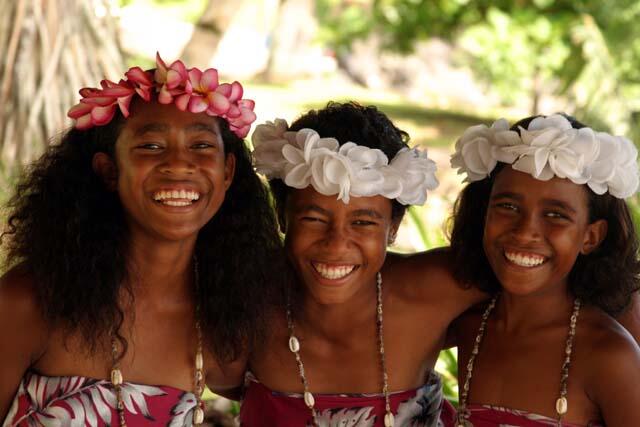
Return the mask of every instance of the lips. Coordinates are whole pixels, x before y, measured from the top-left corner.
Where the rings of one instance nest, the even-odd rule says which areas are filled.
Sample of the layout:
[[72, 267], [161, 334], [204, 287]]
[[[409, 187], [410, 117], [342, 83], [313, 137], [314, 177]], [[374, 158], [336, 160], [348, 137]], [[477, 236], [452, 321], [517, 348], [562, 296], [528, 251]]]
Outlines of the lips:
[[358, 266], [355, 264], [331, 264], [319, 262], [311, 262], [314, 269], [322, 278], [332, 280], [336, 280], [343, 279], [356, 270]]
[[546, 262], [548, 258], [539, 254], [527, 252], [511, 251], [505, 250], [504, 253], [505, 258], [511, 263], [521, 267], [531, 268], [539, 266]]
[[188, 206], [200, 199], [200, 193], [191, 189], [163, 189], [153, 193], [152, 197], [158, 203], [169, 206]]

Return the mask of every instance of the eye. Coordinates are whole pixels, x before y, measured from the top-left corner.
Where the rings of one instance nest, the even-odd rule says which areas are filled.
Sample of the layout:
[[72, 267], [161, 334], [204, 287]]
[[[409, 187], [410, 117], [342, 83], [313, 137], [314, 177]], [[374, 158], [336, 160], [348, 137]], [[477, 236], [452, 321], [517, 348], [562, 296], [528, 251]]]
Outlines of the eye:
[[502, 202], [494, 204], [494, 207], [501, 210], [510, 211], [518, 211], [518, 207], [514, 204], [509, 202]]
[[157, 142], [144, 142], [136, 146], [137, 149], [149, 150], [153, 151], [162, 149], [163, 147], [161, 143]]
[[314, 223], [326, 223], [326, 222], [323, 218], [308, 216], [304, 216], [299, 219], [303, 222]]
[[547, 218], [556, 219], [561, 219], [566, 220], [570, 219], [568, 216], [563, 213], [556, 211], [549, 211], [544, 214]]
[[372, 221], [366, 220], [355, 220], [354, 222], [353, 220], [353, 225], [360, 226], [370, 226], [377, 225], [377, 223]]
[[201, 141], [198, 141], [194, 142], [191, 146], [191, 148], [199, 150], [213, 148], [217, 148], [216, 144], [209, 141], [203, 141], [205, 140]]

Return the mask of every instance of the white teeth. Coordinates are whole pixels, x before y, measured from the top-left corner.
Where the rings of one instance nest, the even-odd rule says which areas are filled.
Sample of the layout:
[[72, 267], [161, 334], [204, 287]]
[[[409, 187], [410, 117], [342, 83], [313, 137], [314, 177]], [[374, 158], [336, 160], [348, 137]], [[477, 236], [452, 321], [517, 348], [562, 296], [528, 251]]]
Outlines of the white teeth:
[[177, 190], [159, 191], [153, 194], [153, 199], [167, 205], [174, 206], [184, 206], [192, 204], [192, 202], [198, 200], [200, 196], [199, 192], [188, 190], [181, 189], [183, 190]]
[[538, 255], [526, 255], [518, 253], [513, 253], [505, 252], [505, 257], [511, 262], [517, 265], [525, 267], [533, 267], [537, 266], [541, 264], [545, 261], [545, 257], [542, 257]]
[[171, 206], [187, 206], [192, 204], [192, 202], [188, 201], [187, 201], [167, 200], [162, 202], [163, 204]]
[[313, 266], [318, 273], [324, 278], [334, 280], [343, 278], [349, 274], [355, 269], [356, 265], [334, 267], [327, 264], [313, 263]]

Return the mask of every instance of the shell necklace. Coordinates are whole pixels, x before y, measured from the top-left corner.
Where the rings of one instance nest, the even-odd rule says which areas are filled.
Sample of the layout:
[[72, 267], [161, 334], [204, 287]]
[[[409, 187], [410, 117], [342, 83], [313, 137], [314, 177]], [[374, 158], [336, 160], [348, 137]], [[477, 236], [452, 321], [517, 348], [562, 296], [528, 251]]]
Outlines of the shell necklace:
[[[474, 344], [473, 350], [466, 367], [467, 370], [464, 384], [462, 390], [460, 402], [457, 414], [456, 427], [473, 427], [473, 424], [469, 421], [470, 413], [467, 408], [470, 385], [474, 366], [475, 359], [479, 352], [479, 348], [485, 333], [488, 318], [496, 304], [498, 296], [495, 296], [491, 301], [483, 314], [480, 326]], [[560, 396], [556, 401], [557, 426], [562, 427], [562, 416], [568, 411], [567, 390], [569, 370], [577, 321], [579, 315], [581, 304], [580, 298], [576, 298], [574, 302], [572, 314], [571, 314], [568, 334], [565, 345], [565, 358], [561, 369]]]
[[[383, 386], [382, 391], [385, 401], [385, 408], [384, 427], [394, 427], [394, 416], [391, 410], [388, 387], [388, 377], [386, 367], [383, 333], [383, 315], [382, 292], [382, 274], [378, 272], [376, 277], [377, 285], [376, 287], [377, 299], [376, 320], [378, 339], [380, 360], [382, 368], [382, 372]], [[318, 427], [317, 412], [315, 408], [315, 399], [310, 391], [303, 363], [300, 354], [300, 342], [294, 333], [294, 325], [289, 303], [286, 312], [289, 334], [289, 349], [295, 356], [304, 390], [303, 396], [305, 403], [310, 410], [312, 415], [314, 427]]]
[[[204, 419], [204, 406], [202, 402], [202, 394], [204, 390], [204, 364], [202, 340], [202, 334], [199, 320], [200, 306], [196, 304], [195, 316], [196, 318], [195, 326], [197, 337], [197, 344], [195, 358], [194, 383], [194, 393], [196, 400], [192, 422], [193, 426], [197, 426], [203, 423]], [[114, 334], [112, 338], [112, 368], [110, 378], [116, 397], [116, 407], [118, 415], [120, 427], [127, 427], [125, 416], [125, 406], [123, 398], [123, 376], [120, 368], [117, 342]], [[197, 260], [194, 260], [194, 281], [197, 290], [199, 282]]]

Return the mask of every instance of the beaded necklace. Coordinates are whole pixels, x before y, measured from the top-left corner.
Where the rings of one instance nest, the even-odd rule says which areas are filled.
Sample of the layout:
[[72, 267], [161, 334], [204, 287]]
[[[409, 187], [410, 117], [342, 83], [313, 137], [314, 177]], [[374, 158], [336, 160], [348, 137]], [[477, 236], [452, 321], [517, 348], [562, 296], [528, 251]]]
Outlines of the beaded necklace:
[[[378, 271], [376, 279], [377, 306], [376, 307], [376, 322], [378, 338], [379, 352], [382, 371], [383, 386], [382, 391], [385, 401], [385, 412], [384, 423], [385, 427], [394, 427], [394, 416], [391, 410], [388, 387], [388, 378], [386, 366], [383, 332], [383, 315], [382, 292], [382, 276]], [[310, 410], [312, 415], [314, 427], [318, 427], [317, 412], [315, 408], [315, 399], [310, 391], [303, 363], [300, 354], [300, 342], [294, 333], [294, 325], [289, 303], [286, 312], [289, 334], [289, 349], [295, 356], [298, 367], [300, 377], [303, 385], [304, 391], [303, 395], [305, 403]]]
[[[460, 402], [457, 414], [456, 427], [474, 427], [469, 420], [470, 414], [467, 408], [470, 385], [470, 381], [472, 377], [475, 359], [479, 352], [479, 348], [485, 333], [488, 318], [495, 306], [498, 296], [495, 296], [487, 307], [483, 314], [480, 326], [474, 344], [471, 355], [466, 366], [467, 370], [464, 384], [462, 390]], [[568, 334], [565, 345], [565, 358], [561, 369], [560, 396], [556, 401], [555, 409], [556, 408], [558, 427], [562, 427], [562, 417], [568, 410], [567, 392], [569, 368], [570, 364], [577, 321], [581, 305], [580, 299], [576, 298], [574, 302], [573, 310], [570, 318], [570, 322]]]
[[[193, 415], [193, 426], [197, 426], [203, 423], [204, 419], [204, 409], [202, 401], [202, 394], [204, 390], [204, 362], [202, 340], [202, 334], [199, 320], [200, 310], [199, 304], [196, 304], [195, 315], [196, 319], [195, 326], [197, 337], [197, 343], [195, 359], [194, 382], [194, 393], [196, 400], [196, 404]], [[125, 406], [122, 394], [123, 377], [119, 362], [120, 360], [115, 335], [113, 334], [111, 345], [112, 345], [112, 368], [110, 378], [116, 397], [116, 408], [118, 413], [119, 423], [119, 427], [127, 427], [125, 416]], [[194, 260], [194, 281], [197, 290], [199, 281], [197, 264], [197, 260]]]

